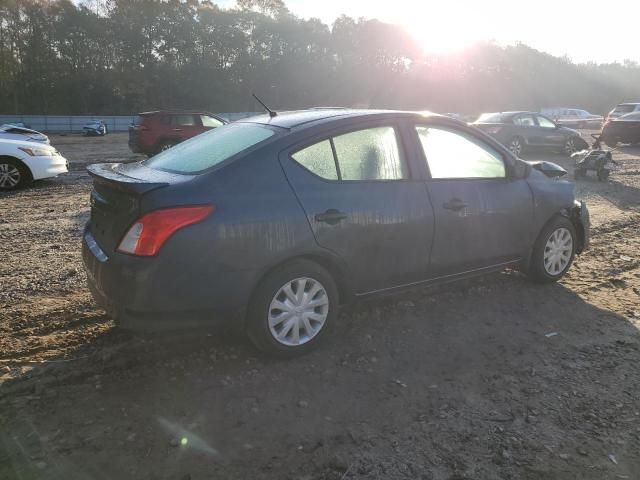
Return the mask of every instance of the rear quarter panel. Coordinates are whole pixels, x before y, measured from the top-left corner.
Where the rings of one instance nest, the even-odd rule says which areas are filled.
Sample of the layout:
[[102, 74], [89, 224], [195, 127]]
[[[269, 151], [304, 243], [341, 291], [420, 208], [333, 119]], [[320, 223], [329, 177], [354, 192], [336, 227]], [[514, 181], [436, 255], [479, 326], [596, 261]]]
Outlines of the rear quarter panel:
[[[215, 204], [215, 212], [203, 222], [178, 231], [166, 243], [159, 254], [153, 281], [165, 284], [157, 286], [160, 291], [170, 291], [173, 287], [189, 298], [193, 308], [213, 308], [223, 304], [229, 308], [240, 309], [245, 307], [257, 282], [269, 269], [291, 257], [312, 254], [319, 249], [312, 234], [305, 215], [285, 177], [277, 160], [279, 142], [271, 148], [264, 148], [223, 168], [216, 172], [202, 175], [195, 180], [175, 188], [153, 192], [143, 200], [143, 210], [152, 210], [162, 205]], [[174, 264], [172, 259], [180, 259], [181, 265]]]

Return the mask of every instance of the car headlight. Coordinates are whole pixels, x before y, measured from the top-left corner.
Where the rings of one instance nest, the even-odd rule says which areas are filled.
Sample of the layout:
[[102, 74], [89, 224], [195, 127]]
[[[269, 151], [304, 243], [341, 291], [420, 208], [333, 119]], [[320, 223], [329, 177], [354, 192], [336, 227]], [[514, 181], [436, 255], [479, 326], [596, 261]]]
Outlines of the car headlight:
[[38, 147], [17, 147], [26, 153], [31, 156], [53, 156], [57, 153], [55, 149], [46, 148]]

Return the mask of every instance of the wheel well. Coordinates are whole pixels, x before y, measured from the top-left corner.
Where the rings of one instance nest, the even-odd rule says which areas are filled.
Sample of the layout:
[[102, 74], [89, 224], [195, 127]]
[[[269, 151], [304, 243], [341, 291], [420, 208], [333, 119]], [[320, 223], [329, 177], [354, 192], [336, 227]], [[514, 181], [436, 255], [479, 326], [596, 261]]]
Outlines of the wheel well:
[[30, 181], [28, 182], [33, 181], [33, 176], [31, 171], [29, 167], [22, 161], [19, 158], [7, 155], [0, 155], [0, 160], [5, 159], [11, 160], [21, 166], [28, 176], [27, 180]]
[[291, 262], [298, 260], [304, 260], [312, 262], [324, 268], [331, 276], [336, 283], [341, 304], [346, 303], [353, 293], [345, 271], [339, 264], [338, 261], [326, 256], [314, 254], [306, 254], [288, 258], [274, 265], [265, 271], [255, 283], [250, 297], [252, 302], [254, 292], [263, 280], [275, 270]]

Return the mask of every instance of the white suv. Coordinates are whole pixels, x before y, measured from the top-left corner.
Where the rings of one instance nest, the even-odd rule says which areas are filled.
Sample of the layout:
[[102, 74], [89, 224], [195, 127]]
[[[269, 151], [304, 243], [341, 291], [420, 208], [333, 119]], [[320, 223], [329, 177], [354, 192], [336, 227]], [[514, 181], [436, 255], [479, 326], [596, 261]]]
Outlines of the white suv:
[[32, 181], [56, 176], [68, 172], [68, 162], [56, 149], [46, 144], [35, 142], [1, 139], [0, 144], [0, 191], [13, 190], [24, 186]]

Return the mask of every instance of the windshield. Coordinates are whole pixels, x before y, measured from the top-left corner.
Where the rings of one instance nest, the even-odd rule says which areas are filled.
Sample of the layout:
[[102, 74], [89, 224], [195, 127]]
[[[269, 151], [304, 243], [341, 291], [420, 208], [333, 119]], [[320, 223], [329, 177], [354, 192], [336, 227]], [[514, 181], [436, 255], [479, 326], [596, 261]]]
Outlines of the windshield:
[[145, 161], [144, 165], [157, 169], [170, 171], [178, 173], [191, 174], [207, 170], [241, 152], [250, 148], [274, 135], [274, 130], [265, 126], [249, 124], [236, 123], [222, 126], [177, 145]]

